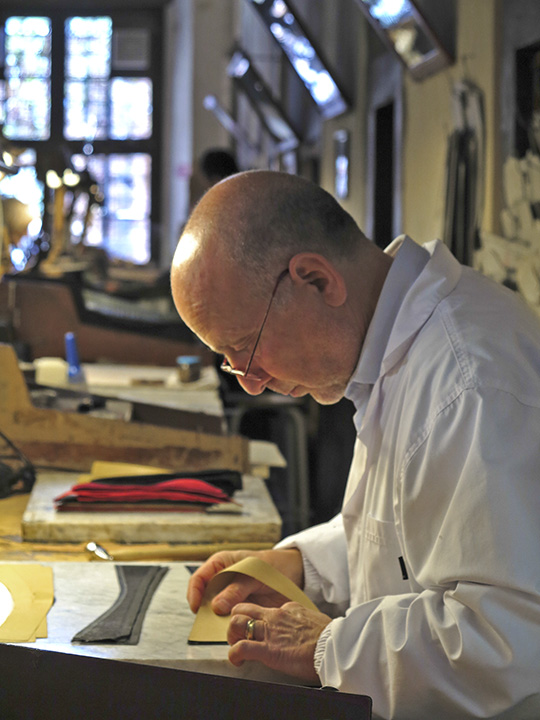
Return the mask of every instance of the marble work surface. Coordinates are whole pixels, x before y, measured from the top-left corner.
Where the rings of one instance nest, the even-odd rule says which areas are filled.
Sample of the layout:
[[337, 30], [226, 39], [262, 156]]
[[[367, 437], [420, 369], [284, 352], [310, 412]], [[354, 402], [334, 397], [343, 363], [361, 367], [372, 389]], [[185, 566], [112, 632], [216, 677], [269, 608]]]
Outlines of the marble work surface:
[[118, 597], [119, 587], [114, 563], [65, 563], [42, 563], [53, 568], [55, 601], [47, 617], [48, 637], [21, 645], [38, 649], [92, 657], [119, 660], [242, 678], [298, 684], [297, 680], [281, 673], [273, 671], [258, 663], [246, 663], [240, 668], [236, 668], [227, 660], [228, 645], [188, 645], [187, 640], [194, 618], [185, 599], [190, 570], [195, 565], [187, 563], [156, 563], [169, 569], [156, 591], [147, 610], [138, 645], [95, 644], [72, 644], [70, 638], [110, 608]]
[[54, 508], [53, 498], [67, 490], [78, 481], [78, 473], [40, 472], [22, 519], [22, 536], [25, 541], [60, 542], [114, 541], [124, 543], [156, 543], [161, 542], [184, 543], [247, 542], [277, 542], [281, 535], [281, 519], [263, 480], [254, 476], [244, 476], [242, 490], [236, 491], [234, 498], [241, 504], [240, 508], [233, 506], [234, 512], [223, 512], [219, 509], [207, 512], [57, 512]]

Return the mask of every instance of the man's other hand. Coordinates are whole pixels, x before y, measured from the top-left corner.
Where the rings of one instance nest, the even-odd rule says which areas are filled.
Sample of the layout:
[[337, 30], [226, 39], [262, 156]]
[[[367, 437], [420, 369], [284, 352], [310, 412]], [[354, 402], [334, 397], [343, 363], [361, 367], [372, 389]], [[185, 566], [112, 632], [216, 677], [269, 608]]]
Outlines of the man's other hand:
[[[192, 612], [196, 613], [200, 606], [205, 591], [208, 584], [217, 573], [247, 557], [258, 557], [278, 570], [301, 588], [303, 584], [303, 565], [300, 552], [295, 549], [285, 549], [283, 550], [246, 551], [221, 551], [211, 556], [191, 577], [188, 585], [187, 598]], [[265, 607], [280, 607], [283, 603], [288, 602], [286, 598], [255, 579], [238, 573], [224, 589], [212, 599], [212, 608], [217, 615], [228, 615], [234, 606], [247, 600]]]
[[241, 603], [233, 608], [227, 639], [230, 645], [229, 659], [237, 667], [247, 660], [256, 660], [271, 668], [299, 678], [308, 683], [317, 683], [319, 679], [314, 668], [314, 653], [319, 636], [332, 619], [319, 611], [307, 609], [295, 602], [288, 602], [277, 608], [265, 608], [253, 604]]

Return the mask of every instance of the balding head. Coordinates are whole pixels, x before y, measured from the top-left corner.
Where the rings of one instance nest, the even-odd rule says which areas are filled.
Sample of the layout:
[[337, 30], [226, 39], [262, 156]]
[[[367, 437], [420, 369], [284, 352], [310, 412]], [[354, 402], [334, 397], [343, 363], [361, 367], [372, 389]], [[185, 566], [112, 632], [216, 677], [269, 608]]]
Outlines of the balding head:
[[[182, 234], [175, 254], [171, 275], [173, 297], [179, 313], [189, 327], [210, 347], [226, 355], [244, 359], [244, 353], [236, 349], [254, 344], [253, 333], [260, 327], [262, 316], [278, 277], [285, 271], [289, 273], [273, 304], [272, 318], [279, 318], [281, 304], [295, 310], [295, 320], [309, 336], [309, 344], [317, 347], [312, 368], [324, 357], [328, 366], [318, 368], [317, 383], [336, 367], [340, 367], [339, 386], [341, 390], [356, 360], [388, 266], [388, 258], [365, 237], [356, 224], [331, 195], [315, 184], [295, 175], [265, 171], [249, 171], [232, 176], [212, 187], [195, 208]], [[289, 390], [285, 382], [279, 383], [277, 371], [265, 374], [274, 377], [272, 389], [282, 392]], [[265, 346], [272, 332], [265, 330]]]
[[247, 171], [227, 179], [210, 189], [195, 208], [180, 239], [173, 268], [173, 274], [193, 272], [201, 259], [208, 255], [222, 262], [230, 262], [242, 268], [248, 278], [258, 278], [253, 289], [262, 288], [275, 277], [276, 270], [285, 267], [290, 258], [300, 252], [317, 252], [336, 262], [348, 261], [365, 246], [370, 245], [352, 218], [341, 207], [331, 195], [315, 184], [296, 175], [267, 171]]
[[356, 251], [363, 236], [353, 219], [345, 212], [332, 196], [317, 185], [296, 175], [267, 171], [249, 171], [235, 176], [222, 182], [206, 195], [195, 209], [186, 228], [187, 233], [196, 228], [204, 233], [209, 231], [226, 250], [231, 258], [252, 269], [264, 272], [284, 263], [294, 254], [305, 251], [319, 252], [335, 259], [349, 257]]

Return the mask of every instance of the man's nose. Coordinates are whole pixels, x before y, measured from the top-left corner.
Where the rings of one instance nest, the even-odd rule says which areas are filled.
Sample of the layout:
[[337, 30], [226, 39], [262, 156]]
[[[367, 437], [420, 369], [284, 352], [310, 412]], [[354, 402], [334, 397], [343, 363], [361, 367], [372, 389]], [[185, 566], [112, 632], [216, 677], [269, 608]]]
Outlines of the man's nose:
[[271, 378], [271, 376], [257, 368], [253, 376], [242, 377], [238, 376], [237, 379], [242, 388], [250, 395], [259, 395], [265, 390], [267, 385]]

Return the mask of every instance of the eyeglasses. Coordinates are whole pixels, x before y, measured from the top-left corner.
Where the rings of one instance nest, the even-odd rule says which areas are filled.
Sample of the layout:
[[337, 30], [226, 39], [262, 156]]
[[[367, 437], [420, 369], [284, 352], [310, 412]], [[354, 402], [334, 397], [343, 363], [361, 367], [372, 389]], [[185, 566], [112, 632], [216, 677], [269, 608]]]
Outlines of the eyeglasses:
[[[289, 269], [284, 269], [278, 277], [273, 290], [259, 331], [247, 365], [244, 371], [232, 367], [225, 357], [219, 368], [226, 373], [244, 378], [248, 376], [252, 362], [256, 352], [274, 297], [280, 283], [288, 273]], [[255, 380], [259, 380], [261, 379], [251, 374], [251, 379]]]

